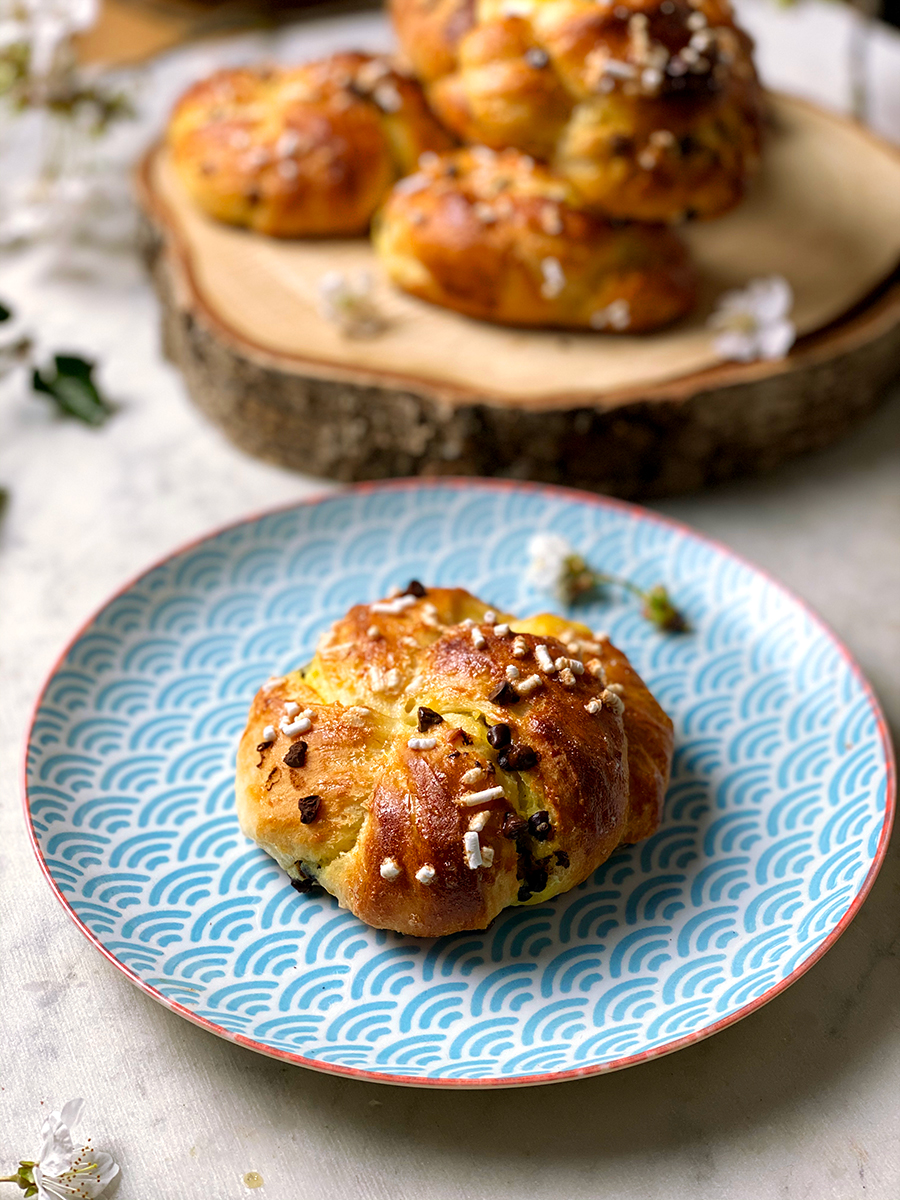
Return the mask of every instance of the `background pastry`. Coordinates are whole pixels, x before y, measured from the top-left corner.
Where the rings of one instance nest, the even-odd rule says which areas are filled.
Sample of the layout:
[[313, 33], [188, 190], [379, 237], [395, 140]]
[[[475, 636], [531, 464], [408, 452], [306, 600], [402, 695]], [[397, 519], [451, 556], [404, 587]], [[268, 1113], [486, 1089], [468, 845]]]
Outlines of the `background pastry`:
[[662, 326], [687, 312], [694, 302], [695, 278], [686, 249], [673, 231], [663, 227], [611, 222], [579, 209], [574, 187], [516, 151], [496, 153], [481, 146], [441, 156], [426, 156], [417, 173], [398, 182], [373, 226], [374, 247], [393, 282], [413, 295], [475, 317], [512, 325], [642, 331]]
[[760, 90], [753, 63], [751, 38], [735, 24], [728, 0], [478, 0], [391, 0], [392, 19], [402, 46], [441, 120], [461, 139], [498, 148], [513, 147], [550, 163], [577, 186], [585, 202], [615, 216], [647, 221], [671, 221], [687, 215], [714, 216], [737, 204], [757, 163], [760, 144]]
[[543, 901], [582, 882], [621, 843], [649, 835], [658, 823], [672, 752], [672, 725], [622, 654], [581, 627], [550, 616], [519, 622], [490, 610], [462, 589], [424, 589], [419, 585], [397, 599], [355, 607], [324, 636], [310, 667], [264, 685], [254, 701], [238, 755], [237, 798], [240, 827], [288, 871], [300, 891], [319, 883], [367, 923], [427, 937], [486, 926], [505, 906]]
[[364, 234], [372, 215], [395, 180], [413, 169], [422, 152], [448, 149], [452, 142], [429, 111], [418, 83], [382, 57], [346, 52], [290, 69], [278, 66], [222, 70], [192, 86], [176, 104], [167, 135], [176, 171], [198, 206], [217, 219], [279, 237]]

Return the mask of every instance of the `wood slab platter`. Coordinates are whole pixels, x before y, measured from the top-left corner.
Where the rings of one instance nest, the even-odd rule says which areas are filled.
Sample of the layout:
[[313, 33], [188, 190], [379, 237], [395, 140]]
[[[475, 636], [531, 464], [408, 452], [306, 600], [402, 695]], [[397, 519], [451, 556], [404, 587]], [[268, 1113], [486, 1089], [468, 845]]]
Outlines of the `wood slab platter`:
[[[518, 331], [473, 321], [402, 295], [381, 280], [377, 295], [390, 325], [375, 339], [348, 339], [317, 313], [318, 282], [326, 270], [379, 272], [367, 240], [277, 241], [215, 223], [198, 212], [181, 189], [163, 145], [150, 149], [139, 167], [138, 184], [147, 230], [147, 254], [163, 306], [165, 347], [184, 374], [193, 400], [243, 449], [299, 470], [346, 481], [414, 474], [506, 475], [563, 482], [636, 498], [688, 490], [738, 474], [769, 469], [788, 456], [832, 443], [871, 409], [900, 364], [900, 154], [858, 126], [794, 98], [771, 96], [771, 124], [763, 169], [744, 205], [721, 220], [691, 225], [686, 232], [703, 277], [701, 303], [691, 318], [659, 334], [639, 336]], [[774, 363], [721, 363], [705, 321], [720, 292], [768, 274], [783, 274], [794, 288], [798, 340], [788, 359]]]

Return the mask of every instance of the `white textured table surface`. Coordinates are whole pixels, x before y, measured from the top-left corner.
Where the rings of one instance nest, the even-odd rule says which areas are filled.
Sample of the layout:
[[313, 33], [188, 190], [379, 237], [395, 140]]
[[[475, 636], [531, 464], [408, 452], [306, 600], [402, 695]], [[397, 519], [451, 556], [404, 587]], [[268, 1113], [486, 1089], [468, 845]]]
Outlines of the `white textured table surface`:
[[[895, 1200], [900, 1192], [900, 1008], [900, 851], [892, 850], [862, 914], [826, 958], [778, 1000], [742, 1023], [687, 1051], [613, 1076], [521, 1092], [447, 1094], [388, 1088], [313, 1074], [229, 1046], [154, 1004], [102, 959], [68, 921], [41, 877], [28, 845], [19, 807], [19, 765], [28, 714], [39, 685], [70, 633], [119, 583], [181, 542], [245, 513], [323, 489], [323, 485], [244, 458], [193, 412], [178, 377], [160, 358], [154, 300], [139, 265], [127, 256], [66, 264], [35, 250], [0, 258], [0, 292], [37, 326], [44, 348], [71, 348], [98, 358], [107, 390], [121, 402], [121, 412], [100, 432], [56, 419], [18, 380], [0, 386], [0, 480], [12, 493], [0, 530], [0, 721], [0, 1168], [37, 1152], [41, 1109], [81, 1094], [89, 1101], [89, 1132], [122, 1163], [118, 1200], [217, 1200], [240, 1196], [419, 1199], [524, 1197], [761, 1200], [768, 1197]], [[900, 730], [900, 391], [866, 426], [840, 448], [796, 463], [766, 478], [659, 505], [764, 566], [812, 603], [850, 646], [877, 689], [895, 731]], [[849, 17], [841, 7], [809, 3], [784, 11], [746, 0], [743, 16], [759, 39], [767, 81], [842, 108], [848, 91], [842, 53]], [[900, 39], [885, 30], [871, 47], [872, 123], [900, 141]], [[181, 53], [156, 69], [144, 96], [153, 123], [182, 81], [208, 65], [270, 44], [259, 40]], [[321, 22], [281, 36], [278, 52], [311, 54], [330, 44], [384, 42], [383, 26], [368, 16], [354, 19], [352, 34]], [[264, 1187], [250, 1193], [241, 1181], [248, 1170], [260, 1172]]]

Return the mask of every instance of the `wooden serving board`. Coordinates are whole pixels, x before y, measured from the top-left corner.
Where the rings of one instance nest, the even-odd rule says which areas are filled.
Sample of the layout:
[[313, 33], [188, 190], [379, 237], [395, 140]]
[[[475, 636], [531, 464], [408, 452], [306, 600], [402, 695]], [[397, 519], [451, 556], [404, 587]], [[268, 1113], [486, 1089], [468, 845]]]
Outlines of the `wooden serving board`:
[[[900, 365], [900, 154], [853, 123], [796, 99], [773, 95], [764, 169], [743, 206], [721, 220], [693, 225], [686, 231], [703, 279], [700, 306], [689, 319], [662, 333], [642, 336], [517, 331], [476, 322], [399, 294], [382, 278], [377, 291], [389, 328], [375, 339], [348, 339], [317, 313], [318, 281], [327, 270], [379, 272], [367, 240], [277, 241], [218, 224], [201, 215], [183, 192], [163, 146], [150, 149], [139, 169], [139, 192], [148, 227], [147, 253], [163, 304], [166, 346], [199, 406], [241, 447], [293, 468], [344, 480], [422, 473], [503, 474], [577, 484], [632, 497], [688, 490], [735, 474], [768, 469], [787, 456], [832, 442], [868, 411]], [[786, 361], [735, 365], [718, 361], [705, 321], [720, 292], [767, 274], [783, 274], [793, 286], [799, 341]]]

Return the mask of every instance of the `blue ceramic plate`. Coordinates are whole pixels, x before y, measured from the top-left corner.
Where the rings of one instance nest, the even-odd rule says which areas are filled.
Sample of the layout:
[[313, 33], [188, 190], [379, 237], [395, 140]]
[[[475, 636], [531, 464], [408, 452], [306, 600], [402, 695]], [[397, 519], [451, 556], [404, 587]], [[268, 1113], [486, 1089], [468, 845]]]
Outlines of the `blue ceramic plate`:
[[[890, 833], [894, 794], [889, 745], [877, 703], [845, 649], [795, 597], [732, 554], [686, 529], [628, 505], [565, 490], [483, 481], [370, 485], [243, 522], [173, 555], [119, 593], [81, 631], [57, 665], [38, 703], [27, 751], [27, 807], [37, 854], [53, 888], [89, 940], [134, 982], [166, 1006], [219, 1035], [275, 1057], [339, 1074], [413, 1085], [502, 1086], [554, 1081], [623, 1067], [703, 1038], [769, 1001], [817, 959], [848, 925], [875, 877]], [[548, 606], [523, 579], [527, 540], [535, 530], [559, 531], [597, 565], [648, 586], [664, 580], [689, 617], [694, 633], [662, 635], [641, 619], [634, 602], [612, 600], [579, 609], [588, 623], [608, 628], [676, 721], [676, 754], [663, 825], [652, 839], [617, 854], [588, 881], [548, 904], [503, 912], [489, 930], [427, 941], [370, 929], [323, 894], [298, 895], [269, 858], [241, 835], [234, 816], [234, 751], [251, 698], [262, 681], [306, 661], [322, 631], [352, 604], [375, 598], [412, 578], [465, 586], [499, 607], [526, 614]]]

